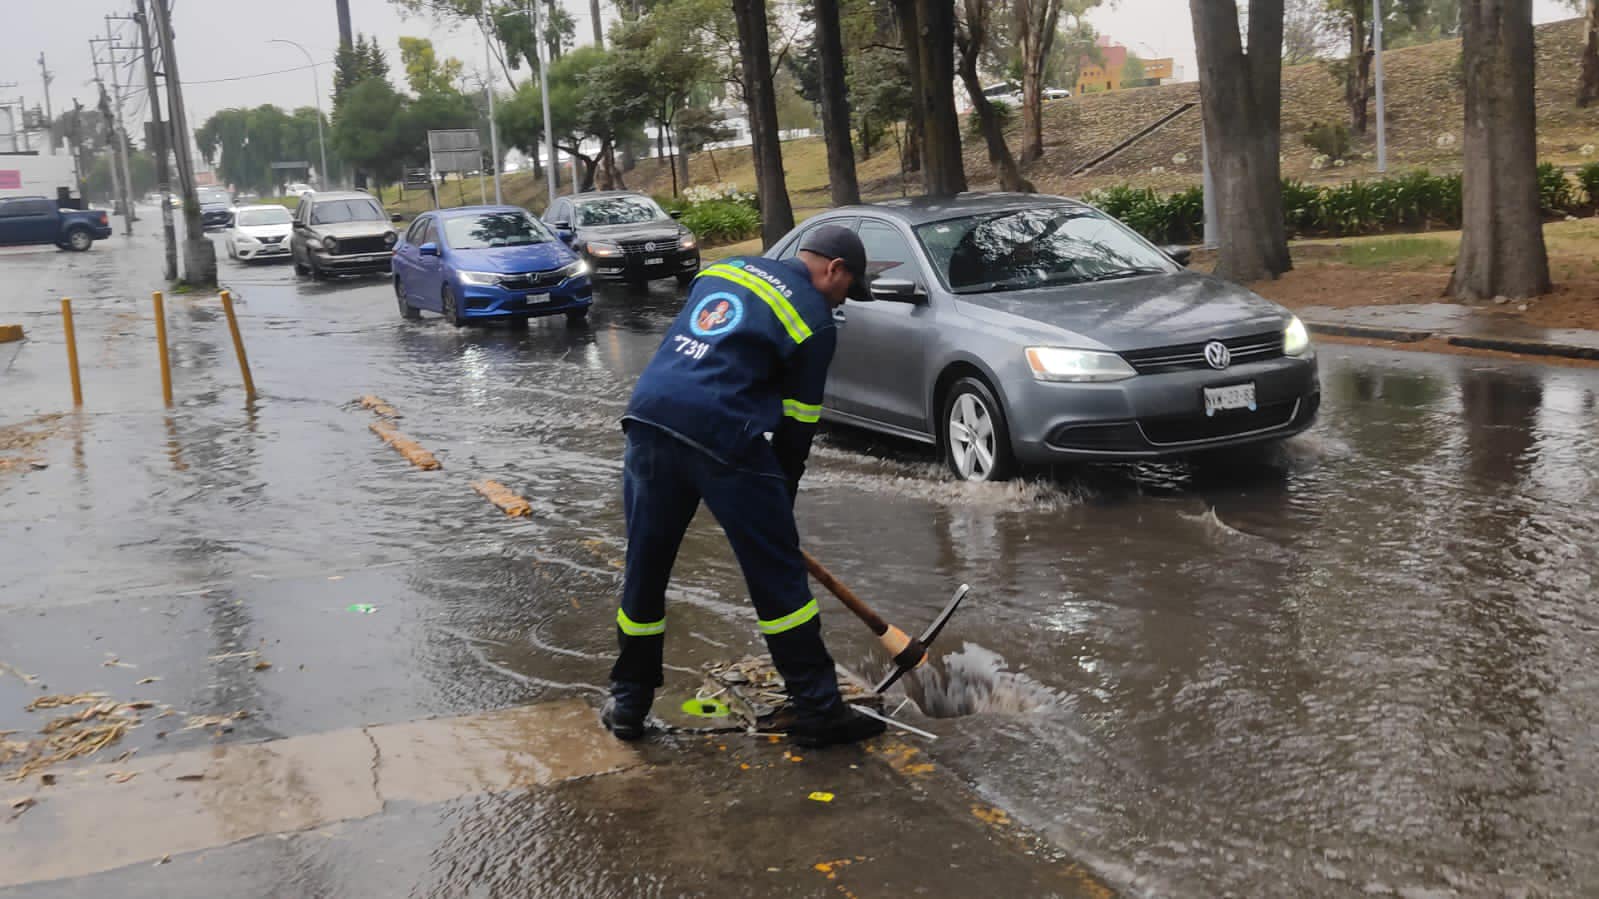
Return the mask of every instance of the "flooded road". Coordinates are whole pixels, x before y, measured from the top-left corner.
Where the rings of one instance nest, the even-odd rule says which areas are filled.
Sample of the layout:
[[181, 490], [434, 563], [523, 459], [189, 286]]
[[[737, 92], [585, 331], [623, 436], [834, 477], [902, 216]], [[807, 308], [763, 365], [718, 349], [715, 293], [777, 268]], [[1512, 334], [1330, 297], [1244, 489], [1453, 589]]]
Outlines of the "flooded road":
[[[963, 580], [974, 592], [940, 640], [941, 662], [909, 679], [904, 719], [941, 736], [922, 749], [979, 796], [1125, 892], [1146, 895], [1576, 895], [1599, 884], [1599, 370], [1322, 344], [1323, 408], [1316, 428], [1269, 451], [1195, 461], [1040, 472], [1003, 486], [954, 484], [928, 450], [840, 429], [823, 432], [798, 504], [808, 548], [894, 622], [918, 630]], [[261, 399], [246, 405], [221, 312], [213, 298], [168, 298], [177, 406], [161, 408], [149, 297], [159, 256], [144, 233], [82, 254], [22, 253], [0, 259], [14, 287], [0, 302], [0, 321], [22, 321], [32, 339], [19, 350], [0, 345], [0, 428], [39, 434], [29, 451], [44, 468], [0, 468], [0, 661], [40, 683], [0, 674], [0, 731], [37, 728], [22, 706], [43, 691], [147, 698], [197, 716], [250, 712], [226, 730], [137, 727], [121, 744], [150, 756], [599, 696], [613, 649], [614, 600], [622, 549], [619, 412], [681, 298], [674, 288], [602, 291], [587, 326], [540, 319], [526, 329], [455, 329], [436, 317], [405, 323], [382, 279], [312, 284], [282, 267], [222, 267], [237, 302]], [[720, 881], [731, 834], [672, 838], [676, 872], [626, 880], [614, 856], [673, 818], [616, 816], [632, 795], [717, 797], [748, 814], [780, 806], [791, 777], [749, 778], [731, 787], [696, 740], [663, 738], [645, 752], [664, 774], [533, 795], [410, 805], [350, 829], [347, 854], [296, 842], [325, 878], [303, 895], [467, 894], [485, 867], [546, 862], [589, 874], [548, 894], [837, 895], [825, 881]], [[693, 693], [701, 664], [759, 649], [740, 574], [713, 521], [702, 513], [687, 537], [674, 578], [667, 701]], [[230, 880], [250, 895], [283, 859], [249, 840], [218, 856], [207, 880], [119, 879], [134, 895], [195, 894]], [[441, 470], [420, 472], [370, 434], [364, 394], [380, 395], [401, 413], [397, 427], [439, 457]], [[824, 605], [827, 639], [840, 661], [872, 675], [883, 668], [869, 635], [835, 605]], [[87, 395], [83, 414], [47, 417], [70, 409], [55, 296], [73, 295]], [[471, 489], [489, 477], [530, 500], [531, 517], [507, 519]], [[849, 777], [853, 756], [822, 754], [820, 779]], [[82, 881], [17, 887], [23, 895], [74, 895]], [[906, 840], [903, 831], [845, 834], [863, 845]], [[902, 890], [921, 877], [912, 865], [881, 880]], [[371, 846], [407, 860], [374, 865]], [[1013, 896], [1053, 892], [1013, 882]]]

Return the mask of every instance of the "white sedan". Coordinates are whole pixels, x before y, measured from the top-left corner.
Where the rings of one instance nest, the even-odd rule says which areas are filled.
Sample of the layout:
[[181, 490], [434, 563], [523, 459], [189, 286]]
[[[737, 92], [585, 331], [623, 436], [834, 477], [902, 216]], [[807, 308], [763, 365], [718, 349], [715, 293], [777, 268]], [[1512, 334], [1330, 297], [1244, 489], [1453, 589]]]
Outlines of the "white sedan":
[[289, 258], [289, 237], [292, 231], [292, 217], [285, 207], [272, 204], [238, 207], [234, 210], [233, 226], [227, 233], [225, 245], [229, 258], [246, 262], [262, 259]]

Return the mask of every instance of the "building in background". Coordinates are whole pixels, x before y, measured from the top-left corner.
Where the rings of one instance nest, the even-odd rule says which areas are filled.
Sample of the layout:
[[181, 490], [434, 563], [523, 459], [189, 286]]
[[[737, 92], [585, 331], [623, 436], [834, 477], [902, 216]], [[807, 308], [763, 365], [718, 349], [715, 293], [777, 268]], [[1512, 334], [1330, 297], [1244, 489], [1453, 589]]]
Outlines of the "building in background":
[[1152, 86], [1176, 80], [1173, 58], [1142, 58], [1131, 54], [1125, 46], [1114, 42], [1107, 36], [1101, 34], [1096, 43], [1101, 60], [1096, 61], [1086, 56], [1081, 59], [1078, 78], [1075, 86], [1077, 94], [1119, 90], [1125, 88]]

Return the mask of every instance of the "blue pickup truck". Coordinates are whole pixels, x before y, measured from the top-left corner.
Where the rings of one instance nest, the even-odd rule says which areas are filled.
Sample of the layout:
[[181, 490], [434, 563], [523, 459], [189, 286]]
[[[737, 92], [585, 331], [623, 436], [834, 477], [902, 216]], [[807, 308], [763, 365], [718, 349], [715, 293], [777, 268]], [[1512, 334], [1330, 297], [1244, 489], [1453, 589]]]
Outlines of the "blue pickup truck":
[[33, 244], [54, 244], [62, 248], [81, 252], [89, 249], [95, 240], [110, 238], [113, 232], [108, 215], [105, 211], [61, 209], [56, 201], [45, 197], [12, 197], [0, 199], [0, 245]]

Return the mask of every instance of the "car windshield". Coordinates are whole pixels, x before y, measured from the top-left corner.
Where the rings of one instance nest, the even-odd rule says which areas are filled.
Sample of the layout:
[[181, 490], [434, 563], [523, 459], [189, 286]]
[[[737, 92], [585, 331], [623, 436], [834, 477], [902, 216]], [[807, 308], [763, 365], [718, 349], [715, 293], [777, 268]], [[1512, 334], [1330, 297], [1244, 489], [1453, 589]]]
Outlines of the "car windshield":
[[311, 224], [321, 225], [365, 221], [386, 221], [386, 218], [374, 200], [362, 198], [343, 199], [317, 202], [312, 212]]
[[286, 225], [291, 223], [292, 219], [288, 210], [281, 206], [266, 205], [262, 206], [240, 209], [236, 216], [236, 226]]
[[213, 189], [202, 189], [198, 191], [199, 202], [203, 205], [226, 205], [230, 203], [230, 199], [228, 195], [225, 191]]
[[444, 220], [445, 234], [449, 247], [458, 250], [471, 250], [495, 247], [528, 245], [547, 242], [552, 238], [542, 225], [523, 212], [511, 212], [507, 211], [457, 217]]
[[975, 293], [1087, 282], [1174, 271], [1173, 263], [1120, 223], [1090, 208], [1075, 206], [1045, 206], [939, 221], [920, 226], [915, 230], [951, 290], [957, 293]]
[[642, 197], [614, 197], [587, 201], [577, 205], [577, 225], [583, 226], [622, 225], [640, 223], [666, 218], [665, 214], [652, 200]]

